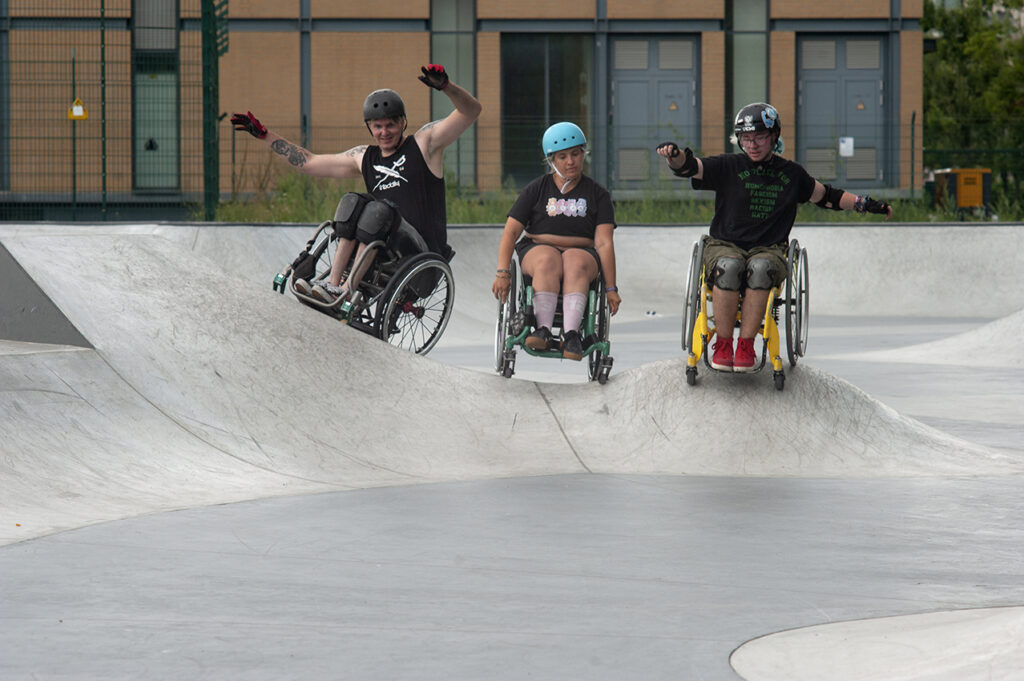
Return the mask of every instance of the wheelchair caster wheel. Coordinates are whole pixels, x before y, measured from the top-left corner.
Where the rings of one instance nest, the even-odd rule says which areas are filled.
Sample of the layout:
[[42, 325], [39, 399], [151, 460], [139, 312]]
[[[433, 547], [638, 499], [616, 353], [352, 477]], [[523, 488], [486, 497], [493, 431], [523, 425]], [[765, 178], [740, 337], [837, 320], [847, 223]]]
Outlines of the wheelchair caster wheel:
[[775, 372], [773, 375], [774, 387], [781, 392], [784, 388], [785, 378], [785, 374], [782, 372]]
[[692, 386], [696, 384], [697, 371], [696, 367], [687, 367], [686, 372], [686, 381], [688, 385]]

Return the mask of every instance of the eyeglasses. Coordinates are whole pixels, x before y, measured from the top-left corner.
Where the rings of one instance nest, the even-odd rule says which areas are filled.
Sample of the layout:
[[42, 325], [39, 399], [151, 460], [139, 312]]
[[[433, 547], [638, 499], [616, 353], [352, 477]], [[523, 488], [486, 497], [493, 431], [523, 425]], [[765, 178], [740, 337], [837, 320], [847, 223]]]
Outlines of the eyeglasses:
[[771, 137], [771, 133], [761, 133], [750, 135], [752, 134], [741, 135], [738, 140], [740, 145], [743, 146], [760, 145], [768, 141]]

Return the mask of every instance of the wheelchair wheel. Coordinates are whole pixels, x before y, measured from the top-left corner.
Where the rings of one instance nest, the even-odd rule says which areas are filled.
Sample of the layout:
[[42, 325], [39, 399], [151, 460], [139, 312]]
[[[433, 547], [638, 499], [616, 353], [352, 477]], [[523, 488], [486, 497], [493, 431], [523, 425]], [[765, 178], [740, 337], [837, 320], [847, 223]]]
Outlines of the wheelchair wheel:
[[505, 301], [498, 304], [498, 312], [495, 330], [495, 370], [504, 377], [509, 378], [513, 375], [516, 353], [514, 349], [506, 348], [506, 342], [509, 337], [517, 335], [521, 328], [517, 329], [512, 328], [517, 318], [517, 313], [522, 307], [522, 283], [519, 277], [517, 263], [514, 257], [509, 267], [511, 285]]
[[807, 254], [795, 239], [790, 242], [787, 263], [790, 270], [786, 280], [785, 303], [785, 321], [787, 350], [790, 366], [796, 366], [799, 358], [805, 355], [809, 328], [809, 286]]
[[700, 313], [700, 297], [703, 293], [701, 282], [701, 276], [703, 269], [702, 263], [704, 246], [704, 241], [701, 237], [694, 243], [686, 280], [686, 288], [682, 318], [682, 333], [681, 348], [693, 355], [692, 342], [696, 320]]
[[[607, 382], [614, 359], [599, 349], [596, 349], [588, 355], [588, 376], [590, 381], [596, 380], [602, 385]], [[599, 287], [597, 299], [598, 311], [594, 331], [597, 340], [601, 342], [607, 342], [609, 337], [610, 311], [603, 283]]]
[[376, 310], [374, 325], [378, 337], [396, 346], [421, 354], [427, 354], [438, 342], [451, 316], [454, 299], [454, 285], [452, 273], [449, 264], [434, 253], [423, 253], [415, 255], [402, 264], [384, 290]]

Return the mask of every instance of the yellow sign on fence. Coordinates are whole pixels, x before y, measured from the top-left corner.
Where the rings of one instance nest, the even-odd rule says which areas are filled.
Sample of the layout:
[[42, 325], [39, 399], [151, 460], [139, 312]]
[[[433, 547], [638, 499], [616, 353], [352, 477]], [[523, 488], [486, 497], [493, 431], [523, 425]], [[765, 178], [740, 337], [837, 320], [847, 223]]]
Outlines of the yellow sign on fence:
[[68, 118], [71, 120], [84, 120], [88, 119], [88, 112], [84, 106], [80, 99], [76, 98], [72, 104], [68, 111]]

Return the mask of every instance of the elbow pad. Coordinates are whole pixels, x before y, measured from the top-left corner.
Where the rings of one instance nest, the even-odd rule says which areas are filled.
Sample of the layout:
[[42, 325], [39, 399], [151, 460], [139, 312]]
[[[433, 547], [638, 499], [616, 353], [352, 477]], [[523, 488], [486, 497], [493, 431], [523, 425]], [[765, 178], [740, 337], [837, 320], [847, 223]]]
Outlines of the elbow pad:
[[844, 190], [838, 188], [834, 188], [829, 184], [825, 184], [825, 193], [822, 199], [815, 203], [816, 205], [822, 208], [829, 208], [838, 211], [843, 209], [839, 205], [841, 197], [844, 193]]

